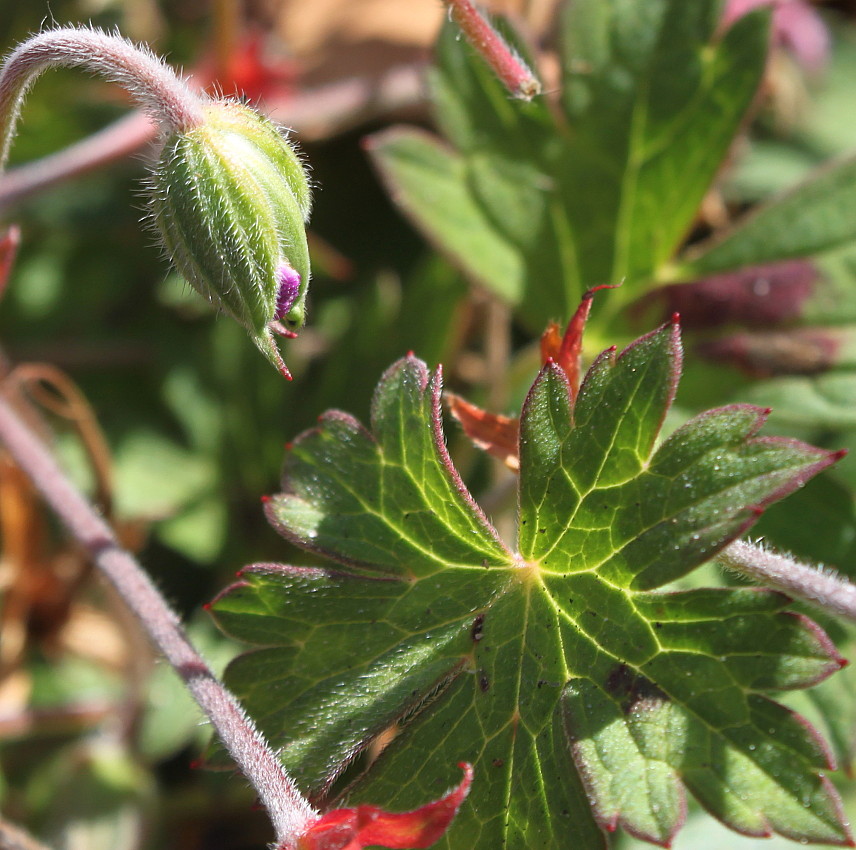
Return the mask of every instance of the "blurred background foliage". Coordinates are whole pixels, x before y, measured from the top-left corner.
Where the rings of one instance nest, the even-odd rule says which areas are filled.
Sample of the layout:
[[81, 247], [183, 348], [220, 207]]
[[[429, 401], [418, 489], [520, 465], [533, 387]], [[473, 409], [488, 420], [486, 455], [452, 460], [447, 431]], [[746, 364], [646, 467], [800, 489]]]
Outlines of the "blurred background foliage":
[[[51, 22], [116, 27], [227, 94], [237, 88], [297, 133], [317, 186], [311, 230], [314, 275], [307, 328], [284, 351], [295, 380], [289, 385], [260, 357], [240, 327], [213, 314], [169, 269], [148, 229], [140, 227], [142, 178], [153, 149], [141, 140], [135, 153], [24, 198], [0, 203], [5, 220], [21, 227], [22, 242], [0, 317], [5, 372], [22, 363], [52, 364], [72, 379], [92, 408], [74, 404], [75, 415], [106, 438], [84, 440], [63, 416], [45, 415], [66, 460], [90, 489], [99, 481], [92, 468], [111, 467], [102, 488], [120, 532], [191, 625], [191, 633], [216, 666], [236, 652], [210, 625], [201, 609], [245, 563], [267, 560], [309, 562], [266, 526], [258, 498], [276, 490], [283, 445], [332, 406], [365, 418], [379, 373], [409, 350], [445, 368], [446, 384], [492, 410], [513, 413], [538, 361], [532, 304], [517, 313], [443, 258], [396, 209], [365, 151], [365, 137], [403, 121], [432, 131], [435, 123], [422, 80], [444, 12], [436, 0], [55, 0], [0, 0], [0, 43], [9, 47]], [[269, 841], [267, 827], [240, 778], [188, 768], [207, 734], [171, 673], [155, 663], [136, 627], [53, 527], [24, 482], [5, 464], [0, 494], [3, 608], [0, 623], [0, 803], [5, 818], [24, 825], [54, 848], [258, 847]], [[751, 127], [741, 134], [692, 228], [689, 240], [700, 241], [752, 205], [791, 185], [818, 164], [856, 149], [852, 82], [856, 67], [856, 3], [821, 3], [833, 45], [826, 69], [807, 75], [784, 52], [773, 57]], [[833, 448], [856, 443], [851, 363], [818, 375], [785, 376], [740, 368], [726, 358], [703, 357], [711, 338], [689, 335], [687, 366], [673, 425], [702, 407], [746, 399], [780, 408], [772, 429]], [[46, 74], [29, 95], [10, 164], [25, 164], [87, 137], [128, 113], [123, 93], [79, 71]], [[805, 557], [856, 571], [856, 458], [852, 457], [764, 516], [762, 532]], [[479, 453], [450, 425], [451, 452], [474, 491], [504, 532], [514, 529], [509, 474]], [[555, 1], [508, 2], [493, 7], [525, 19], [550, 91], [558, 90]], [[823, 701], [853, 706], [856, 682], [837, 675], [811, 707], [848, 761], [853, 752], [856, 713], [824, 714]], [[596, 301], [586, 351], [624, 341], [654, 326], [598, 305], [620, 304], [611, 293]], [[856, 273], [850, 250], [824, 260], [837, 291], [831, 311], [847, 319]], [[743, 846], [707, 820], [679, 835], [677, 848]], [[800, 419], [810, 396], [827, 411]], [[28, 394], [38, 400], [43, 384], [31, 384]]]

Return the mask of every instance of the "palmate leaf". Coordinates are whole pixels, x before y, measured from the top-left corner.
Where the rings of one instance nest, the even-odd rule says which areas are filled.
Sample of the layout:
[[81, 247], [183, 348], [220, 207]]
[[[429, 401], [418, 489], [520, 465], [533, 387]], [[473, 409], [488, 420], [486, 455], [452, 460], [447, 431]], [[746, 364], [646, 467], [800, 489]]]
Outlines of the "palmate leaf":
[[746, 405], [701, 414], [654, 448], [680, 372], [679, 330], [672, 323], [637, 341], [618, 356], [608, 350], [593, 364], [574, 403], [565, 373], [548, 362], [531, 388], [522, 412], [518, 552], [507, 549], [465, 489], [446, 452], [440, 421], [441, 376], [410, 355], [387, 371], [375, 392], [371, 433], [346, 413], [332, 412], [294, 443], [286, 459], [282, 492], [267, 503], [269, 518], [287, 538], [342, 565], [327, 569], [264, 564], [252, 566], [212, 606], [225, 631], [259, 647], [233, 661], [227, 678], [309, 793], [321, 798], [348, 764], [382, 732], [395, 726], [397, 737], [349, 790], [349, 800], [404, 810], [434, 797], [455, 782], [459, 760], [475, 766], [472, 794], [439, 846], [460, 849], [600, 848], [616, 826], [666, 846], [684, 820], [686, 787], [713, 814], [736, 830], [753, 835], [780, 834], [834, 844], [852, 843], [834, 790], [825, 775], [832, 757], [812, 727], [763, 692], [806, 687], [825, 678], [843, 663], [822, 630], [805, 617], [787, 612], [788, 598], [760, 589], [655, 590], [699, 566], [753, 523], [760, 509], [832, 462], [837, 456], [792, 440], [755, 437], [766, 411]]

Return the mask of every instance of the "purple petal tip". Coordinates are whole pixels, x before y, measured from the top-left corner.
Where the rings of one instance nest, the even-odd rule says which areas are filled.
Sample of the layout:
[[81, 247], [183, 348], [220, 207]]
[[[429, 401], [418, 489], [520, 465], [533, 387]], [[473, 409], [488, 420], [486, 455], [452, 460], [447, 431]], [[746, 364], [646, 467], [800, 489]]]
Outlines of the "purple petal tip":
[[283, 262], [277, 270], [277, 276], [279, 284], [279, 289], [277, 295], [275, 318], [278, 320], [283, 318], [294, 303], [298, 295], [300, 286], [301, 279], [299, 273], [288, 264]]

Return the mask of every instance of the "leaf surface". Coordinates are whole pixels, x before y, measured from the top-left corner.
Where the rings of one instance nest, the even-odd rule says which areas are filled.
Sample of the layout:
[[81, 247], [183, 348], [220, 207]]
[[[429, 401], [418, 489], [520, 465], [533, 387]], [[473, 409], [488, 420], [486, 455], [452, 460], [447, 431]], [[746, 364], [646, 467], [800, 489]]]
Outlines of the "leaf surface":
[[410, 356], [387, 370], [374, 397], [371, 432], [345, 413], [331, 412], [295, 442], [286, 459], [282, 492], [267, 503], [268, 518], [291, 541], [340, 563], [331, 569], [255, 564], [213, 606], [221, 627], [257, 648], [233, 661], [227, 678], [307, 790], [321, 798], [352, 761], [381, 733], [395, 738], [368, 772], [357, 776], [349, 797], [403, 811], [435, 796], [454, 781], [455, 763], [464, 759], [476, 768], [471, 797], [438, 847], [599, 848], [615, 826], [666, 846], [684, 820], [686, 787], [718, 818], [744, 834], [781, 834], [844, 845], [851, 840], [826, 774], [832, 758], [813, 728], [764, 693], [810, 686], [838, 669], [842, 661], [821, 629], [806, 618], [787, 612], [788, 598], [770, 591], [739, 589], [657, 590], [707, 560], [754, 522], [760, 509], [832, 462], [836, 455], [792, 440], [756, 437], [766, 411], [735, 405], [698, 416], [657, 447], [658, 433], [679, 379], [680, 351], [677, 326], [667, 325], [621, 352], [605, 351], [587, 373], [574, 404], [565, 372], [548, 361], [530, 390], [521, 418], [519, 551], [506, 548], [465, 488], [447, 454], [440, 422], [440, 375]]
[[851, 245], [856, 235], [856, 157], [851, 157], [823, 166], [798, 185], [753, 211], [724, 234], [695, 250], [692, 257], [682, 271], [689, 275], [700, 275], [790, 258], [811, 256]]
[[397, 129], [374, 136], [369, 149], [394, 198], [439, 250], [456, 262], [473, 280], [517, 306], [536, 328], [557, 317], [567, 319], [583, 292], [596, 284], [625, 282], [614, 298], [630, 299], [672, 259], [691, 226], [701, 200], [719, 168], [762, 77], [767, 44], [766, 15], [750, 14], [722, 35], [718, 27], [720, 4], [711, 0], [648, 0], [579, 0], [567, 5], [563, 23], [563, 115], [554, 118], [542, 98], [528, 104], [513, 102], [479, 57], [456, 41], [451, 26], [441, 36], [432, 88], [438, 124], [453, 147], [449, 149], [419, 131]]

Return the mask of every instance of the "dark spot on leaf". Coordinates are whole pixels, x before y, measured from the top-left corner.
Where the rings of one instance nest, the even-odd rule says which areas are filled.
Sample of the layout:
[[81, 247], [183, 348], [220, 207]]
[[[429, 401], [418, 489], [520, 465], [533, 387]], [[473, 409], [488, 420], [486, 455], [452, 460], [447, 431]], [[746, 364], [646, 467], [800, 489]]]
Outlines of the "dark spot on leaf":
[[597, 617], [598, 616], [597, 612], [594, 611], [590, 609], [586, 609], [585, 613], [593, 617]]
[[655, 629], [660, 629], [663, 627], [663, 623], [658, 621], [655, 621], [654, 624]]
[[487, 676], [482, 674], [479, 678], [479, 686], [482, 692], [488, 692], [490, 685], [489, 680]]
[[471, 631], [472, 640], [476, 642], [481, 640], [483, 635], [483, 631], [484, 615], [478, 615], [474, 621]]
[[538, 531], [538, 533], [542, 534], [546, 532], [546, 528], [539, 528]]
[[669, 700], [666, 694], [647, 678], [635, 672], [627, 664], [619, 663], [611, 671], [607, 677], [605, 684], [606, 690], [619, 702], [622, 712], [627, 715], [655, 709]]
[[495, 758], [497, 759], [493, 759], [492, 764], [494, 767], [499, 768], [503, 766], [504, 764], [504, 760], [499, 758]]

